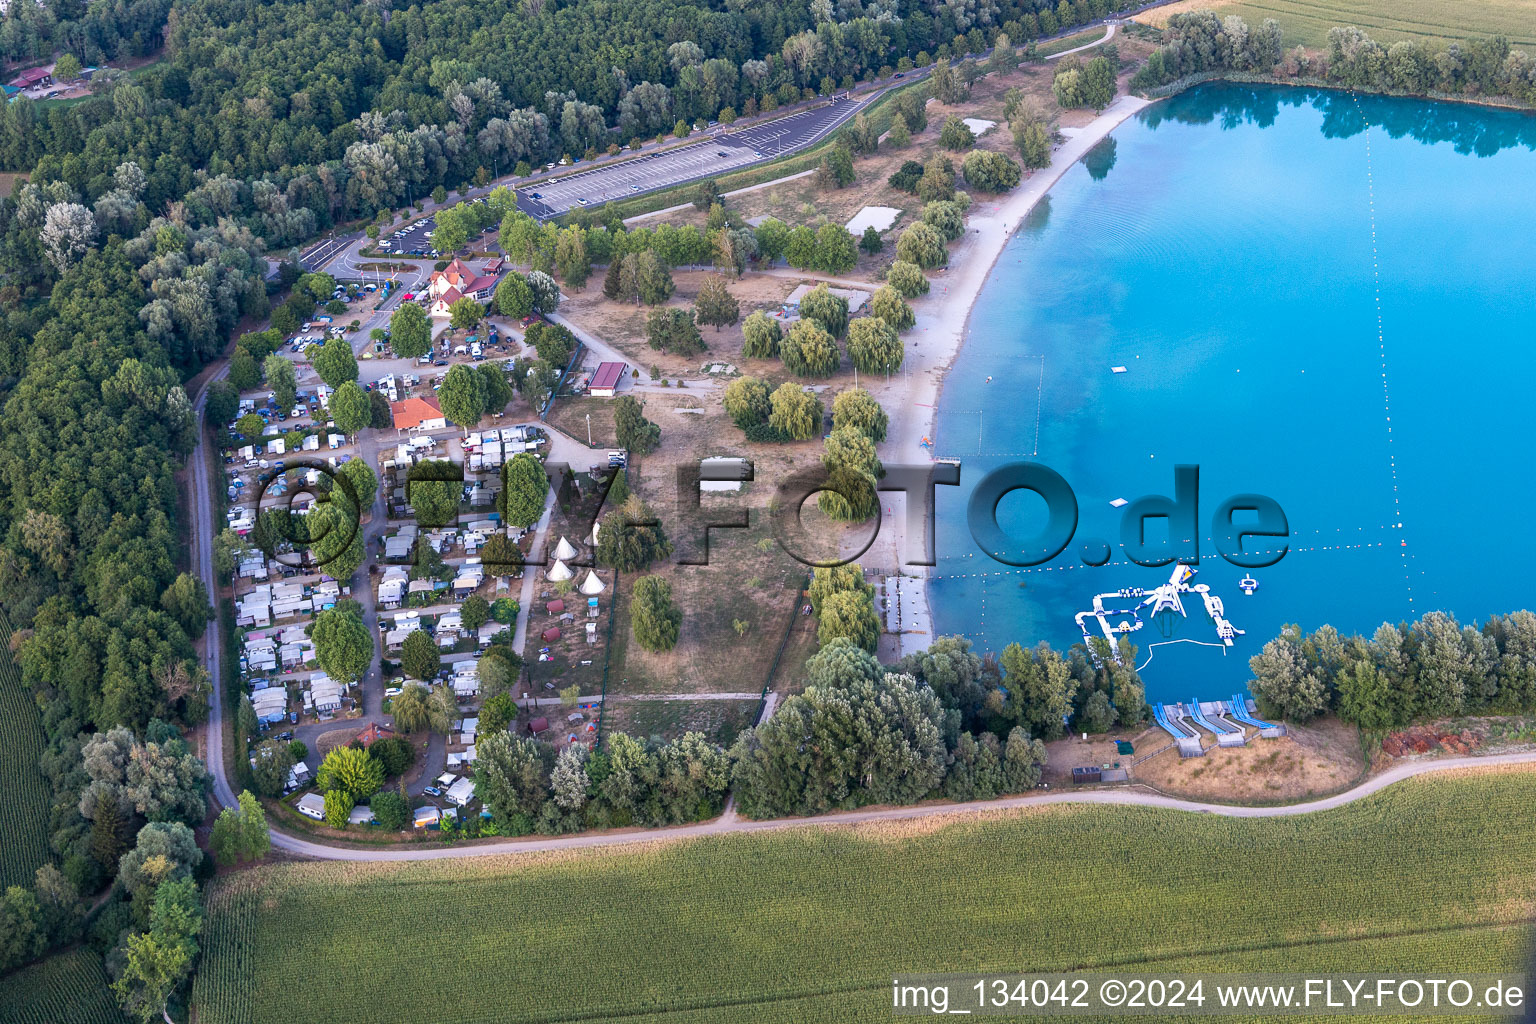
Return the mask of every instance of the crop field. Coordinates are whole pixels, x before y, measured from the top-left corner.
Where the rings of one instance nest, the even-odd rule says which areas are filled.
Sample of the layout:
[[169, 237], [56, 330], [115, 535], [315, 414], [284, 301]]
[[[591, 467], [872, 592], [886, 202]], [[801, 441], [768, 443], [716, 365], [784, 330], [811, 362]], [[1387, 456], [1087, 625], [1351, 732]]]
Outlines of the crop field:
[[1381, 42], [1412, 38], [1440, 44], [1502, 33], [1516, 46], [1536, 47], [1536, 0], [1316, 0], [1187, 0], [1181, 3], [1158, 8], [1138, 16], [1137, 20], [1160, 25], [1175, 11], [1209, 8], [1222, 15], [1237, 14], [1252, 26], [1273, 17], [1283, 28], [1286, 46], [1300, 44], [1318, 48], [1325, 46], [1328, 29], [1338, 25], [1356, 25]]
[[[228, 877], [209, 896], [209, 922], [194, 996], [200, 1024], [287, 1022], [297, 1006], [311, 1019], [337, 1022], [630, 1020], [664, 1022], [887, 1020], [890, 978], [901, 973], [1140, 968], [1151, 970], [1520, 970], [1536, 908], [1536, 772], [1500, 771], [1409, 781], [1338, 810], [1295, 818], [1229, 819], [1140, 808], [1062, 807], [862, 826], [730, 835], [629, 849], [404, 865], [276, 864]], [[493, 998], [455, 999], [451, 992], [495, 993]]]
[[0, 979], [0, 1019], [10, 1024], [126, 1024], [126, 1019], [118, 1009], [109, 987], [101, 957], [87, 949], [76, 949], [49, 957], [38, 963]]
[[16, 884], [31, 885], [36, 869], [50, 859], [47, 831], [50, 804], [48, 787], [37, 766], [45, 741], [36, 707], [21, 681], [19, 668], [11, 658], [9, 644], [12, 629], [0, 612], [0, 788], [7, 796], [0, 804], [0, 834], [6, 838], [0, 845], [0, 887]]

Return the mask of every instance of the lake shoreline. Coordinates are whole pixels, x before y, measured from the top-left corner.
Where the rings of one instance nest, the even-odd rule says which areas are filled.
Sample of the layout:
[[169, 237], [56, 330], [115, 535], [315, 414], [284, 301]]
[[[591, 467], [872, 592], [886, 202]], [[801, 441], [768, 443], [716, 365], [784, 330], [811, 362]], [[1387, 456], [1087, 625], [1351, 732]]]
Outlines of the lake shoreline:
[[[938, 403], [946, 377], [969, 333], [972, 312], [999, 258], [1026, 217], [1072, 166], [1123, 122], [1156, 102], [1132, 95], [1120, 95], [1105, 111], [1054, 149], [1050, 165], [1033, 173], [1013, 192], [1000, 197], [974, 200], [961, 243], [951, 252], [948, 267], [930, 279], [930, 292], [911, 301], [917, 320], [914, 339], [908, 346], [903, 378], [878, 390], [891, 417], [886, 440], [878, 449], [883, 462], [899, 464], [934, 459], [931, 449], [923, 448], [924, 439], [933, 442]], [[897, 638], [899, 655], [925, 649], [934, 638], [931, 634], [902, 634]], [[923, 622], [932, 623], [932, 601], [925, 584]], [[899, 566], [902, 574], [930, 576], [929, 572], [912, 566]]]

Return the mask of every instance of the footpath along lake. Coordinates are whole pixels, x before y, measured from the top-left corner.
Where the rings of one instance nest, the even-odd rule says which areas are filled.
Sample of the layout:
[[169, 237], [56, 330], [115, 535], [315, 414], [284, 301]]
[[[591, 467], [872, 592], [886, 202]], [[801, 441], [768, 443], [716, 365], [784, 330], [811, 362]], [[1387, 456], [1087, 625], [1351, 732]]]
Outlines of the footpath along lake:
[[[1247, 660], [1287, 622], [1358, 632], [1443, 609], [1467, 622], [1536, 604], [1536, 474], [1532, 473], [1536, 308], [1536, 117], [1518, 112], [1318, 90], [1211, 84], [1153, 106], [1125, 123], [1060, 180], [993, 268], [939, 402], [934, 453], [963, 460], [961, 486], [938, 488], [938, 566], [928, 588], [936, 633], [962, 633], [983, 651], [1044, 641], [1061, 650], [1082, 639], [1075, 617], [1097, 594], [1166, 583], [1170, 569], [1132, 565], [1119, 546], [1121, 511], [1111, 502], [1173, 493], [1175, 464], [1200, 466], [1200, 568], [1194, 582], [1208, 584], [1241, 634], [1225, 649], [1196, 595], [1185, 595], [1186, 619], [1150, 618], [1133, 635], [1150, 700], [1223, 699], [1248, 680]], [[1042, 462], [1070, 482], [1081, 510], [1074, 542], [1046, 565], [1016, 569], [984, 555], [967, 530], [966, 501], [986, 472], [1019, 458]], [[1211, 515], [1225, 498], [1250, 491], [1273, 498], [1286, 511], [1290, 551], [1271, 568], [1243, 570], [1220, 559], [1211, 542]], [[1000, 525], [1023, 538], [1044, 526], [1044, 501], [1018, 491], [1000, 504]], [[1109, 564], [1087, 567], [1080, 551], [1089, 538], [1113, 542]], [[1248, 574], [1259, 584], [1250, 597], [1238, 585]]]

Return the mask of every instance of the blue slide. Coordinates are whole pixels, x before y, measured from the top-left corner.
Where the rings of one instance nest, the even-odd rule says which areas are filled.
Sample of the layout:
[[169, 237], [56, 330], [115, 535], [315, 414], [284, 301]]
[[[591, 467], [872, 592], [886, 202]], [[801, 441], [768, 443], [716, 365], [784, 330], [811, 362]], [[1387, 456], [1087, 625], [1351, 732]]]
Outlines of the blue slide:
[[1200, 708], [1199, 700], [1192, 700], [1187, 706], [1190, 712], [1189, 716], [1200, 726], [1215, 735], [1237, 733], [1238, 729], [1226, 723], [1217, 724], [1205, 717]]
[[1231, 700], [1232, 708], [1232, 716], [1237, 720], [1261, 729], [1275, 728], [1274, 724], [1258, 719], [1248, 712], [1246, 698], [1240, 694], [1234, 694]]
[[1168, 715], [1163, 704], [1159, 703], [1153, 707], [1154, 717], [1157, 724], [1177, 740], [1182, 740], [1192, 738], [1194, 734], [1190, 732], [1186, 732], [1181, 725], [1176, 725]]

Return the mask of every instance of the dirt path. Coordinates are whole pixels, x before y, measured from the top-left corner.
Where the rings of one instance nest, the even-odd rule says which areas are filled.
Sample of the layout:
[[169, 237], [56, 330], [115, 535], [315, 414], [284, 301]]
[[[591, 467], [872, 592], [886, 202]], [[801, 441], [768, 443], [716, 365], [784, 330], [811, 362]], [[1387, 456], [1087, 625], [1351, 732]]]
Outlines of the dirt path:
[[737, 818], [731, 811], [711, 821], [685, 826], [522, 840], [508, 840], [472, 846], [427, 847], [404, 849], [347, 849], [315, 843], [273, 831], [273, 846], [288, 852], [320, 859], [359, 861], [408, 861], [473, 857], [579, 849], [791, 828], [826, 827], [946, 815], [959, 816], [974, 812], [1069, 803], [1150, 807], [1239, 818], [1287, 817], [1331, 809], [1355, 802], [1393, 784], [1415, 776], [1472, 767], [1536, 764], [1536, 751], [1479, 757], [1461, 757], [1402, 763], [1348, 791], [1314, 801], [1273, 807], [1235, 806], [1184, 800], [1154, 794], [1123, 790], [1043, 793], [988, 801], [887, 808], [829, 814], [813, 818], [791, 818], [757, 821]]

